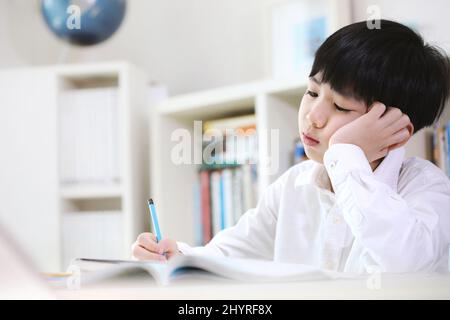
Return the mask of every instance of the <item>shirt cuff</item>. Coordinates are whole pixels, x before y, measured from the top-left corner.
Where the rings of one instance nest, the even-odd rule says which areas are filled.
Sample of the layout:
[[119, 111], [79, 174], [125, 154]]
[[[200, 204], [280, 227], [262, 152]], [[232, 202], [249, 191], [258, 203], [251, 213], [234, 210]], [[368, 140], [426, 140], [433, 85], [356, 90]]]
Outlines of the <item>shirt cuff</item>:
[[323, 161], [334, 189], [336, 190], [339, 186], [347, 177], [350, 172], [355, 171], [371, 174], [373, 173], [370, 165], [363, 151], [359, 146], [351, 144], [332, 144], [325, 153]]

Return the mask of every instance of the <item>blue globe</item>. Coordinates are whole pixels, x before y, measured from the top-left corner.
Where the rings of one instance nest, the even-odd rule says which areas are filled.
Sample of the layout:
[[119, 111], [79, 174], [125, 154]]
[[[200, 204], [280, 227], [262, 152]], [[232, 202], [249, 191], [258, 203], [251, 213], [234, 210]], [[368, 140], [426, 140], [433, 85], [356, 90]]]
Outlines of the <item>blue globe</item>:
[[41, 10], [46, 23], [53, 33], [60, 38], [72, 44], [84, 46], [94, 45], [104, 41], [113, 35], [116, 30], [120, 27], [126, 12], [126, 0], [41, 0]]

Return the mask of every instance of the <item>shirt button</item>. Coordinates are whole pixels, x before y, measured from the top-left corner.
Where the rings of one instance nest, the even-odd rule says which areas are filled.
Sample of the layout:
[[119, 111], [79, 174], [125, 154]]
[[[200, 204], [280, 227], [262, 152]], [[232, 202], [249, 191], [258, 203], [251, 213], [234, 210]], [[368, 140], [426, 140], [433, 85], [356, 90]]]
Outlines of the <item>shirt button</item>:
[[342, 222], [342, 218], [341, 217], [336, 215], [337, 216], [334, 216], [333, 220], [334, 224], [340, 224]]
[[332, 161], [330, 164], [330, 168], [333, 169], [335, 168], [337, 161]]

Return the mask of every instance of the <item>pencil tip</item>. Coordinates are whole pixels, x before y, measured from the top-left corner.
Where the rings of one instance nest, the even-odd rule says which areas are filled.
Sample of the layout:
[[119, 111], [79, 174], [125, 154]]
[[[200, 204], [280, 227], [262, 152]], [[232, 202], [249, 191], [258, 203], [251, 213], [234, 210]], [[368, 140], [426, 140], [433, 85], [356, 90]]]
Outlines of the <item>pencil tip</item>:
[[151, 197], [149, 200], [148, 198], [148, 203], [151, 204], [153, 204], [153, 201]]

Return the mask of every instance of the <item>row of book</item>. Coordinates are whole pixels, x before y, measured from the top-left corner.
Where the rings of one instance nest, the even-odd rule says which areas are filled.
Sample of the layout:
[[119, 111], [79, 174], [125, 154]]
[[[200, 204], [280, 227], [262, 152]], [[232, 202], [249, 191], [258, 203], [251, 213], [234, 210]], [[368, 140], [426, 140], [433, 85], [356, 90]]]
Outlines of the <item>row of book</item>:
[[446, 173], [450, 179], [450, 156], [449, 158], [450, 150], [450, 122], [443, 126], [435, 126], [433, 133], [433, 140], [432, 144], [433, 152], [432, 151], [433, 157], [433, 162]]
[[88, 89], [63, 90], [59, 97], [59, 126], [60, 180], [62, 184], [89, 183], [103, 183], [118, 182], [119, 178], [118, 121], [118, 115], [117, 88], [90, 88]]
[[255, 114], [207, 121], [203, 123], [203, 147], [204, 163], [200, 166], [198, 183], [195, 189], [195, 208], [196, 244], [201, 245], [205, 244], [216, 234], [224, 229], [235, 225], [244, 212], [256, 205], [257, 197], [257, 169], [258, 149]]
[[123, 214], [119, 211], [84, 211], [82, 212], [66, 212], [62, 217], [62, 242], [63, 262], [64, 268], [68, 267], [73, 259], [82, 257], [87, 258], [122, 259], [124, 246], [123, 241]]
[[213, 166], [209, 167], [203, 166], [199, 173], [199, 181], [195, 187], [194, 197], [195, 201], [195, 222], [196, 245], [203, 245], [209, 242], [213, 236], [222, 230], [230, 227], [236, 224], [240, 218], [247, 210], [255, 207], [258, 196], [258, 186], [257, 165], [253, 164], [243, 164], [245, 165], [226, 166], [221, 169], [214, 169], [218, 166]]

